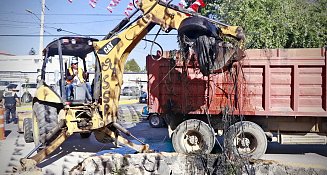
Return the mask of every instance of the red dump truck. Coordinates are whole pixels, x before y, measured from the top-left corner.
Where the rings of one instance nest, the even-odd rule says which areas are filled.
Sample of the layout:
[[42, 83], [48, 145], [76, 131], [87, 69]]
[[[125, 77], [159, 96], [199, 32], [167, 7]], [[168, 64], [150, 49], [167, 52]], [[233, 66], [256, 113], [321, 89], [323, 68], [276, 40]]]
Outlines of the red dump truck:
[[228, 71], [206, 76], [202, 76], [197, 63], [191, 64], [183, 63], [177, 54], [164, 53], [164, 58], [158, 60], [152, 56], [147, 56], [148, 86], [148, 103], [150, 124], [154, 127], [159, 127], [167, 123], [174, 148], [178, 152], [199, 152], [210, 153], [215, 143], [215, 135], [224, 132], [233, 146], [232, 150], [242, 155], [248, 155], [254, 158], [258, 158], [265, 153], [268, 141], [274, 141], [284, 144], [327, 144], [327, 85], [326, 48], [311, 48], [309, 49], [263, 49], [247, 50], [245, 59], [232, 65]]

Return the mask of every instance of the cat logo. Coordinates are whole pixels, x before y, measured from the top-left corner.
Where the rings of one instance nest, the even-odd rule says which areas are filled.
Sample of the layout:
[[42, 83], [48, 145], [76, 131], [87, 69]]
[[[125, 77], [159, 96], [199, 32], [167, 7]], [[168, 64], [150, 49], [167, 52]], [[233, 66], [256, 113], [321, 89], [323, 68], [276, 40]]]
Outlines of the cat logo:
[[111, 50], [116, 46], [121, 39], [120, 38], [116, 38], [112, 40], [102, 47], [98, 52], [98, 54], [104, 54], [108, 55]]
[[108, 54], [111, 50], [113, 47], [111, 43], [110, 42], [106, 45], [105, 45], [103, 49], [106, 54]]

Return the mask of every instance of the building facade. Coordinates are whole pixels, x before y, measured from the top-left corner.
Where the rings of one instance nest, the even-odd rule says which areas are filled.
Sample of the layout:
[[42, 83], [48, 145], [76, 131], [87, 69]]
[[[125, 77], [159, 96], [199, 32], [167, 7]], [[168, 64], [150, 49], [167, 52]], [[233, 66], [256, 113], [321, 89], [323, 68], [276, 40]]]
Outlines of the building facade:
[[[6, 54], [0, 54], [0, 81], [20, 82], [23, 83], [28, 82], [33, 83], [37, 82], [37, 77], [41, 74], [41, 70], [43, 62], [38, 55], [22, 55], [18, 56]], [[147, 89], [147, 73], [125, 73], [123, 76], [123, 83], [122, 89], [126, 86], [137, 86], [144, 91], [148, 90]], [[49, 85], [54, 84], [59, 81], [60, 77], [59, 59], [53, 56], [47, 64], [46, 71], [46, 78], [45, 76], [46, 81]], [[94, 75], [93, 70], [90, 69], [90, 82], [92, 82]], [[94, 58], [90, 58], [89, 62]], [[67, 60], [70, 58], [63, 58]]]

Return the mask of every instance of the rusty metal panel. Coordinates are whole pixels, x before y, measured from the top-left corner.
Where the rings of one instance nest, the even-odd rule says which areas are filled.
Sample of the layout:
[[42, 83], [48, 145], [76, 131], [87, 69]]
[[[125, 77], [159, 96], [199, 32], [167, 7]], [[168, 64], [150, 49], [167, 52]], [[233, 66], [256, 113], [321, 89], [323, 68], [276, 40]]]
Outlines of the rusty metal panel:
[[280, 111], [287, 112], [292, 111], [292, 67], [270, 66], [270, 76], [266, 78], [270, 78], [270, 110], [273, 111]]
[[324, 76], [323, 67], [306, 67], [304, 66], [299, 68], [299, 78], [300, 76], [299, 84], [299, 111], [304, 112], [311, 112], [318, 111], [322, 112], [325, 111], [323, 104], [323, 99], [327, 97], [322, 96], [326, 94], [323, 93], [323, 87], [325, 82], [322, 81]]
[[161, 113], [202, 114], [207, 112], [211, 114], [220, 114], [226, 106], [236, 106], [235, 113], [240, 113], [246, 115], [271, 116], [327, 116], [326, 108], [327, 104], [326, 96], [327, 92], [326, 58], [324, 49], [255, 49], [246, 51], [247, 57], [238, 64], [234, 64], [235, 67], [232, 73], [228, 72], [210, 75], [209, 77], [203, 77], [196, 62], [188, 65], [183, 65], [183, 61], [168, 59], [164, 58], [158, 61], [153, 60], [150, 56], [147, 57], [149, 103], [150, 112]]

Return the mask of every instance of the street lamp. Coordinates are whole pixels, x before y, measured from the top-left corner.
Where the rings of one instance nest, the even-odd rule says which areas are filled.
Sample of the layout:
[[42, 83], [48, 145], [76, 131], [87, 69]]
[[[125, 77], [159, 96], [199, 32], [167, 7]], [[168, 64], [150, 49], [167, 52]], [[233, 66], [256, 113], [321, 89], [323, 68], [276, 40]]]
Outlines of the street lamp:
[[76, 35], [82, 36], [82, 35], [77, 33], [65, 30], [61, 28], [54, 28], [58, 31], [56, 32], [61, 32], [62, 31]]
[[40, 21], [40, 35], [39, 50], [39, 56], [40, 60], [42, 60], [42, 56], [43, 44], [44, 26], [44, 20], [45, 4], [45, 0], [42, 0], [41, 18], [38, 17], [35, 13], [30, 10], [26, 9], [26, 13], [27, 12], [37, 17]]

